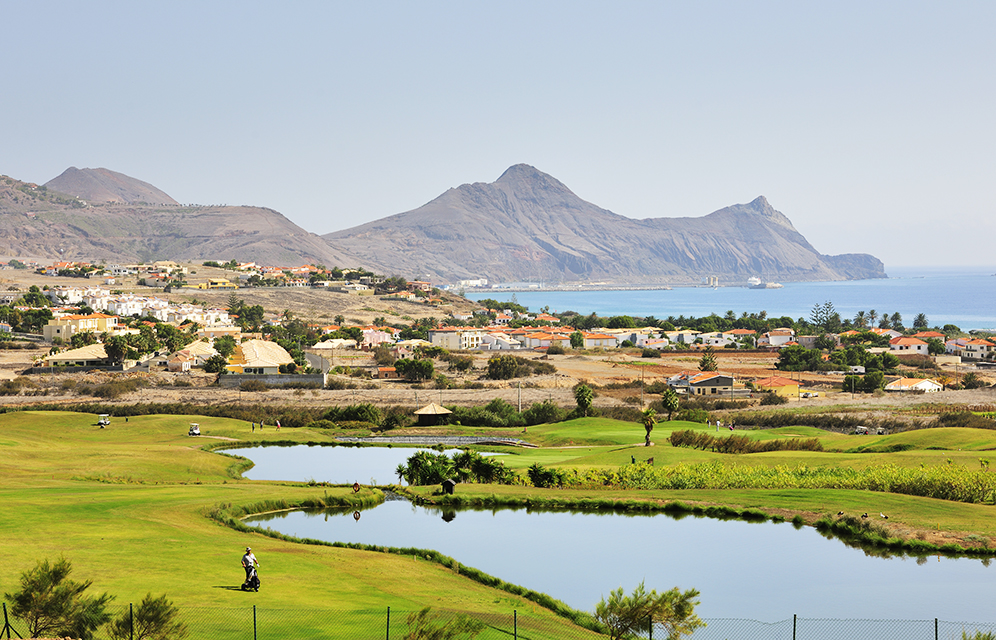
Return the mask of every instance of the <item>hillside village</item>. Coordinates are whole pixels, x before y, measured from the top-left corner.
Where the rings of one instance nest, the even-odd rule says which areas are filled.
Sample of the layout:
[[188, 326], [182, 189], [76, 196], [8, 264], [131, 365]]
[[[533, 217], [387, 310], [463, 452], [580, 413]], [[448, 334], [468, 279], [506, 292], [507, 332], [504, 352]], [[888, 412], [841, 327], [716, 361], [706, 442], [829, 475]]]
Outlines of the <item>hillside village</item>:
[[[552, 314], [486, 300], [487, 306], [465, 304], [466, 311], [452, 307], [454, 298], [427, 282], [381, 277], [361, 269], [343, 270], [314, 265], [287, 268], [232, 262], [206, 262], [201, 268], [226, 269], [231, 278], [197, 275], [198, 267], [165, 262], [148, 265], [26, 264], [6, 265], [42, 276], [57, 275], [60, 283], [0, 293], [0, 332], [10, 337], [6, 344], [37, 342], [41, 351], [15, 373], [77, 375], [90, 373], [200, 376], [198, 384], [224, 388], [255, 389], [287, 387], [322, 389], [355, 386], [354, 379], [387, 389], [406, 383], [418, 388], [429, 382], [440, 388], [484, 386], [506, 387], [508, 379], [534, 375], [527, 385], [561, 388], [600, 380], [592, 371], [596, 363], [613, 371], [603, 380], [625, 378], [619, 367], [629, 368], [629, 379], [649, 372], [682, 394], [737, 398], [768, 392], [788, 398], [817, 398], [839, 390], [923, 393], [988, 385], [987, 370], [996, 357], [996, 340], [962, 333], [956, 327], [907, 329], [900, 324], [864, 327], [859, 318], [839, 323], [847, 330], [832, 332], [814, 324], [801, 328], [789, 318], [766, 318], [755, 315], [661, 320]], [[349, 323], [342, 314], [325, 323], [245, 303], [239, 293], [265, 287], [309, 288], [339, 295], [423, 305], [432, 316], [413, 319], [383, 315], [368, 323]], [[166, 290], [225, 293], [226, 305], [166, 300]], [[495, 369], [495, 361], [518, 363], [510, 374]], [[99, 284], [65, 284], [67, 278], [98, 279]], [[116, 288], [123, 278], [135, 284], [128, 292]], [[749, 358], [759, 366], [732, 366]]]

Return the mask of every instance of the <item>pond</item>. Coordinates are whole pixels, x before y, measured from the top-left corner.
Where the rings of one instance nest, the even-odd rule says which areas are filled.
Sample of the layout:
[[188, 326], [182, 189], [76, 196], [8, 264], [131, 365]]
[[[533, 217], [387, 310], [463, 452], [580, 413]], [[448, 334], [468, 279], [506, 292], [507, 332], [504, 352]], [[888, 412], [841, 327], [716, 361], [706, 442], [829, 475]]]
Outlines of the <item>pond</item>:
[[[695, 517], [557, 511], [448, 509], [419, 507], [404, 500], [393, 500], [361, 512], [356, 521], [351, 510], [281, 513], [248, 519], [246, 524], [257, 524], [290, 535], [332, 541], [433, 549], [503, 580], [551, 595], [578, 609], [591, 611], [601, 598], [620, 585], [628, 592], [645, 579], [647, 589], [696, 588], [702, 593], [698, 612], [702, 617], [745, 618], [769, 621], [783, 620], [795, 614], [808, 618], [870, 618], [968, 620], [989, 620], [996, 569], [977, 559], [930, 556], [925, 558], [877, 557], [823, 536], [809, 526], [797, 529], [788, 523], [752, 523]], [[400, 454], [402, 463], [413, 449], [314, 448], [318, 453], [363, 457], [368, 464], [372, 457]], [[261, 463], [253, 470], [260, 479], [289, 479], [242, 450], [237, 451]], [[348, 476], [341, 482], [366, 481], [365, 476]], [[308, 480], [308, 470], [292, 479]]]
[[[255, 480], [302, 481], [328, 482], [334, 484], [352, 484], [356, 482], [365, 485], [407, 484], [398, 480], [395, 471], [399, 464], [404, 464], [410, 456], [425, 448], [405, 447], [359, 447], [294, 445], [244, 448], [227, 450], [223, 452], [244, 457], [253, 461], [255, 466], [242, 476]], [[457, 453], [458, 449], [447, 449], [446, 454], [453, 455]], [[484, 452], [485, 456], [502, 455]]]

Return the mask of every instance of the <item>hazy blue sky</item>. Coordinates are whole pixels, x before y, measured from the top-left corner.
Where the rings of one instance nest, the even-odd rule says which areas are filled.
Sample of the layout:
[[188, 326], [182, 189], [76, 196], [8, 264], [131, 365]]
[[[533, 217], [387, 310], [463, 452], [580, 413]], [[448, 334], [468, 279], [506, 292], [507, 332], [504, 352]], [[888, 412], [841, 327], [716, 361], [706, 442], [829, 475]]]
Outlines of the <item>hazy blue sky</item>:
[[325, 233], [414, 208], [462, 182], [492, 182], [510, 165], [524, 161], [554, 176], [586, 200], [631, 218], [698, 216], [763, 194], [823, 253], [869, 252], [891, 265], [972, 265], [996, 263], [990, 248], [996, 227], [993, 188], [996, 164], [996, 2], [877, 2], [348, 2], [22, 2], [3, 2], [0, 173], [42, 184], [69, 167], [106, 167], [152, 183], [182, 202], [271, 206], [310, 231]]

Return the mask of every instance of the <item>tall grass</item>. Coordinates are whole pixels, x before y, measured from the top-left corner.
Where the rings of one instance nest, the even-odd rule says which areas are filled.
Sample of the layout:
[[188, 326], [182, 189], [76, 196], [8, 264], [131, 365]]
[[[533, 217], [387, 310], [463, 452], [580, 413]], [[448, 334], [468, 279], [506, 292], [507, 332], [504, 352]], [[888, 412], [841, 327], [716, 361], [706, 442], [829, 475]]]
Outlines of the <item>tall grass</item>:
[[795, 451], [800, 450], [823, 451], [822, 443], [816, 438], [806, 439], [777, 439], [761, 441], [751, 439], [746, 436], [733, 434], [725, 437], [716, 437], [706, 432], [693, 430], [681, 430], [672, 432], [668, 440], [674, 447], [689, 447], [704, 450], [709, 449], [715, 452], [740, 454], [790, 450]]
[[562, 486], [568, 488], [614, 487], [632, 489], [671, 490], [696, 489], [847, 489], [876, 491], [970, 503], [996, 503], [996, 474], [956, 465], [910, 468], [890, 464], [862, 469], [839, 467], [784, 466], [766, 467], [713, 462], [692, 464], [680, 463], [666, 468], [643, 464], [627, 465], [616, 470], [596, 469], [563, 469]]

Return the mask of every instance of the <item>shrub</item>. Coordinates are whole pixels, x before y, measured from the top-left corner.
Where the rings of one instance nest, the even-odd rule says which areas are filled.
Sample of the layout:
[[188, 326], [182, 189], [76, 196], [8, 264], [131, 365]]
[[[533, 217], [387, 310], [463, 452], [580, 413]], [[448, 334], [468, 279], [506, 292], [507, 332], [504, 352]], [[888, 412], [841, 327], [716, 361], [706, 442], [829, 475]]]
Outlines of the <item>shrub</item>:
[[111, 623], [109, 630], [110, 637], [114, 640], [181, 640], [189, 634], [187, 626], [178, 621], [179, 609], [163, 595], [154, 599], [149, 592], [134, 610], [133, 617], [131, 611], [125, 612]]
[[542, 488], [560, 487], [563, 483], [564, 475], [560, 470], [544, 467], [538, 463], [535, 463], [527, 469], [527, 475], [530, 481], [535, 487]]
[[773, 405], [780, 405], [788, 403], [788, 398], [780, 395], [774, 392], [768, 392], [763, 395], [760, 401], [760, 405], [768, 406]]
[[69, 636], [83, 640], [91, 640], [96, 629], [111, 618], [106, 612], [106, 605], [114, 598], [108, 594], [92, 597], [83, 594], [92, 585], [91, 581], [77, 582], [68, 578], [72, 571], [71, 563], [64, 557], [52, 564], [47, 560], [38, 562], [35, 568], [21, 574], [19, 591], [12, 594], [8, 593], [4, 596], [12, 602], [11, 613], [26, 622], [31, 637]]
[[269, 385], [259, 380], [246, 380], [241, 383], [239, 389], [245, 392], [263, 392], [270, 389]]
[[325, 419], [317, 420], [308, 423], [304, 426], [309, 429], [336, 429], [337, 425], [333, 422]]
[[651, 348], [644, 348], [642, 352], [641, 357], [646, 358], [661, 358], [661, 353], [659, 350]]
[[358, 388], [356, 384], [337, 377], [329, 377], [325, 388], [329, 390], [338, 390], [353, 389]]
[[561, 355], [565, 354], [565, 349], [558, 344], [555, 344], [548, 347], [546, 354], [550, 355]]
[[549, 400], [533, 404], [522, 413], [522, 417], [527, 425], [546, 424], [560, 422], [564, 420], [568, 412]]

